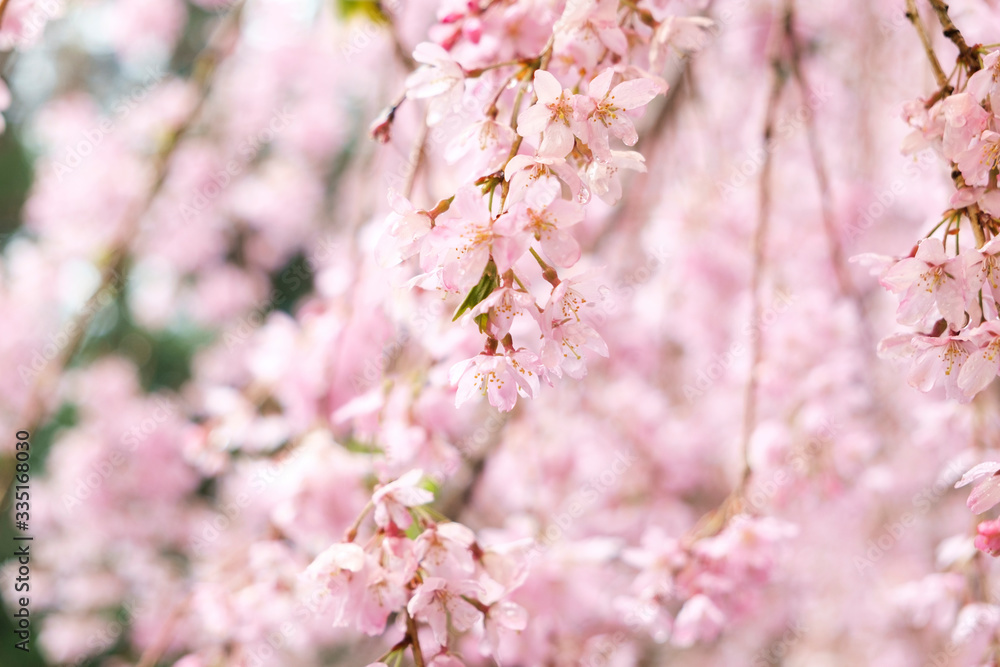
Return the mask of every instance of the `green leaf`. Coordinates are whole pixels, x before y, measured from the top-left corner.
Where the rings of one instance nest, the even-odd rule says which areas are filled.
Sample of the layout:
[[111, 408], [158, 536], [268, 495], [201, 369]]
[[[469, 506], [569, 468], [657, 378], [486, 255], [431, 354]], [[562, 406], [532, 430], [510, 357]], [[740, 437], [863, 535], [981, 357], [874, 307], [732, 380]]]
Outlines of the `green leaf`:
[[371, 0], [337, 0], [336, 5], [340, 16], [346, 19], [350, 19], [358, 16], [362, 16], [378, 24], [386, 23], [388, 19], [379, 2]]
[[[458, 320], [464, 313], [473, 308], [485, 299], [496, 289], [499, 284], [499, 278], [497, 268], [492, 259], [490, 259], [478, 284], [473, 287], [454, 315], [453, 321]], [[480, 326], [481, 331], [485, 329], [486, 314], [476, 317], [477, 322]]]

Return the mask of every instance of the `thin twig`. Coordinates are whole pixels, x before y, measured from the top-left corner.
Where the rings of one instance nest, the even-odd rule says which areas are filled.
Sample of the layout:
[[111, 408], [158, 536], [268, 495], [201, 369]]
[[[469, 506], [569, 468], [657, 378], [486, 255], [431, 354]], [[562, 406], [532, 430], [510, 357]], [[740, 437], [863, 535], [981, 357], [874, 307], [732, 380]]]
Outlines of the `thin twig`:
[[[770, 179], [772, 167], [772, 152], [765, 150], [759, 183], [759, 203], [756, 227], [753, 238], [753, 262], [750, 288], [752, 316], [755, 322], [761, 315], [762, 306], [759, 292], [765, 261], [766, 242], [771, 214], [771, 200]], [[749, 376], [744, 390], [744, 411], [742, 433], [743, 470], [738, 488], [741, 492], [746, 489], [752, 472], [750, 461], [750, 442], [756, 423], [758, 373], [763, 349], [762, 336], [758, 335], [752, 340]], [[773, 55], [772, 60], [772, 83], [765, 114], [763, 133], [763, 146], [769, 146], [774, 133], [777, 111], [783, 89], [788, 80], [778, 55]], [[771, 37], [778, 42], [782, 41], [776, 37], [784, 33], [779, 31]], [[780, 49], [775, 48], [771, 52], [778, 53]]]
[[951, 87], [948, 82], [948, 78], [942, 68], [937, 58], [928, 34], [920, 18], [915, 0], [907, 0], [907, 9], [906, 16], [913, 25], [918, 34], [933, 71], [939, 87], [947, 92], [946, 94], [951, 92]]
[[969, 47], [962, 34], [952, 21], [949, 15], [949, 6], [942, 0], [928, 0], [935, 12], [942, 27], [944, 36], [953, 42], [959, 51], [959, 60], [964, 61], [968, 68], [970, 74], [981, 69], [979, 57], [975, 50]]
[[414, 659], [415, 667], [425, 667], [424, 659], [420, 645], [416, 622], [406, 609], [404, 612], [406, 620], [407, 632], [411, 641], [411, 647]]

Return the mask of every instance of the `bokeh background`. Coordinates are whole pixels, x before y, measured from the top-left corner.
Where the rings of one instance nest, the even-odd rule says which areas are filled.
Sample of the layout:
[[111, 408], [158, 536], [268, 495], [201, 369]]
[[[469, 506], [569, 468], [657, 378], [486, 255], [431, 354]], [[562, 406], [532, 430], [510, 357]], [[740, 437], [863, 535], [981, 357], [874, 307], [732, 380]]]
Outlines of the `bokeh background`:
[[[447, 159], [449, 143], [470, 120], [463, 109], [424, 135], [422, 102], [401, 106], [388, 144], [371, 141], [368, 127], [402, 92], [416, 43], [442, 37], [459, 3], [412, 0], [386, 5], [360, 0], [253, 0], [243, 3], [172, 0], [10, 1], [1, 31], [0, 75], [12, 93], [0, 142], [0, 429], [8, 478], [15, 431], [31, 429], [32, 652], [13, 651], [10, 613], [0, 615], [0, 665], [127, 665], [152, 654], [155, 664], [250, 665], [275, 631], [282, 641], [265, 665], [365, 665], [393, 643], [333, 627], [321, 612], [299, 616], [298, 576], [361, 512], [375, 484], [419, 467], [429, 475], [440, 512], [473, 528], [483, 541], [535, 537], [544, 546], [518, 596], [532, 620], [510, 646], [513, 665], [850, 665], [997, 664], [997, 566], [971, 547], [976, 526], [954, 481], [998, 446], [997, 388], [963, 406], [909, 387], [905, 370], [875, 355], [878, 339], [895, 332], [895, 303], [855, 254], [906, 255], [949, 206], [950, 173], [933, 153], [903, 154], [903, 104], [933, 92], [933, 78], [902, 1], [818, 3], [752, 0], [652, 3], [666, 11], [712, 18], [716, 26], [698, 53], [674, 52], [663, 74], [671, 86], [637, 124], [648, 171], [625, 176], [625, 194], [615, 207], [595, 200], [574, 232], [582, 246], [596, 318], [611, 353], [580, 380], [564, 378], [502, 418], [484, 402], [456, 409], [446, 370], [483, 344], [474, 327], [450, 321], [460, 297], [401, 287], [414, 268], [383, 269], [373, 258], [395, 188], [425, 209], [452, 193], [465, 174]], [[780, 522], [763, 546], [742, 533], [720, 548], [725, 620], [692, 643], [664, 641], [663, 626], [625, 627], [623, 609], [648, 589], [658, 570], [623, 554], [692, 533], [740, 481], [745, 436], [754, 474], [745, 509]], [[955, 0], [951, 14], [971, 44], [1000, 42], [1000, 11], [991, 0]], [[637, 461], [607, 484], [594, 484], [624, 450]], [[501, 2], [510, 14], [554, 11], [555, 2]], [[955, 55], [921, 5], [943, 63]], [[557, 520], [586, 491], [585, 510], [564, 526]], [[471, 637], [464, 645], [469, 664], [490, 664]], [[750, 375], [755, 376], [753, 428], [744, 425]], [[12, 512], [3, 512], [0, 545], [13, 544]], [[789, 14], [798, 51], [779, 46]], [[0, 596], [11, 610], [11, 569], [7, 564]], [[663, 602], [665, 619], [684, 601]]]

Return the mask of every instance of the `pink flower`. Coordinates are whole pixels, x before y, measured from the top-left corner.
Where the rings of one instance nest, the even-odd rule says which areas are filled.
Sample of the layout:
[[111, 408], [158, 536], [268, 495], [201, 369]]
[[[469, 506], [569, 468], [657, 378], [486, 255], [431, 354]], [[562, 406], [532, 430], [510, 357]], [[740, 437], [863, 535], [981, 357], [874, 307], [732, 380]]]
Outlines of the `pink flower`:
[[457, 385], [456, 402], [457, 407], [472, 399], [475, 395], [485, 393], [491, 405], [504, 412], [511, 411], [519, 395], [532, 398], [539, 388], [539, 377], [544, 370], [537, 356], [524, 348], [501, 355], [480, 354], [471, 359], [455, 364], [450, 371], [451, 385]]
[[475, 581], [463, 581], [451, 582], [439, 577], [427, 577], [415, 591], [407, 606], [408, 613], [416, 619], [424, 621], [430, 626], [435, 640], [440, 647], [448, 646], [448, 621], [456, 631], [463, 632], [470, 629], [483, 616], [477, 607], [463, 598], [463, 596], [477, 598], [483, 589]]
[[517, 133], [523, 137], [529, 137], [541, 134], [542, 138], [537, 153], [540, 157], [563, 158], [574, 148], [575, 137], [570, 125], [574, 112], [571, 102], [572, 94], [570, 90], [564, 90], [558, 80], [547, 70], [537, 70], [534, 75], [534, 88], [537, 98], [537, 103], [519, 113], [517, 124]]
[[354, 610], [359, 600], [363, 598], [366, 582], [365, 576], [361, 573], [366, 564], [367, 556], [361, 547], [352, 543], [338, 543], [331, 546], [317, 556], [302, 575], [304, 579], [329, 591], [332, 595], [331, 603], [334, 627], [348, 627], [352, 625]]
[[1000, 133], [989, 130], [985, 130], [972, 146], [957, 155], [955, 160], [967, 184], [971, 186], [988, 186], [990, 172], [997, 167], [1000, 156]]
[[330, 592], [334, 627], [352, 627], [371, 636], [380, 635], [384, 630], [388, 616], [397, 611], [405, 604], [407, 598], [401, 575], [386, 570], [369, 557], [358, 545], [351, 543], [337, 543], [318, 555], [302, 575], [304, 579]]
[[466, 664], [450, 653], [440, 653], [431, 660], [428, 667], [465, 667]]
[[589, 193], [583, 186], [583, 182], [575, 169], [563, 159], [545, 158], [521, 154], [513, 157], [504, 169], [504, 177], [509, 183], [508, 205], [512, 205], [524, 199], [533, 185], [545, 183], [549, 187], [561, 188], [561, 183], [566, 185], [575, 199], [582, 204], [589, 201]]
[[707, 43], [710, 37], [710, 31], [714, 25], [712, 20], [704, 17], [694, 16], [667, 16], [657, 19], [662, 21], [655, 31], [651, 41], [650, 58], [652, 65], [651, 69], [655, 71], [662, 70], [665, 64], [668, 47], [684, 52], [695, 52], [703, 48]]
[[568, 0], [563, 13], [553, 27], [554, 37], [554, 51], [558, 54], [564, 54], [584, 68], [591, 69], [596, 65], [602, 52], [606, 49], [618, 55], [624, 55], [628, 48], [627, 38], [618, 21], [619, 0]]
[[404, 197], [394, 190], [389, 192], [389, 201], [394, 211], [386, 219], [387, 228], [378, 242], [375, 252], [377, 260], [382, 267], [394, 266], [418, 253], [422, 239], [431, 229], [431, 220], [425, 211], [418, 210]]
[[967, 90], [977, 101], [981, 102], [988, 97], [990, 101], [990, 107], [995, 113], [1000, 107], [1000, 50], [995, 50], [983, 57], [983, 67], [972, 75], [968, 80]]
[[970, 484], [976, 485], [971, 492], [967, 502], [969, 509], [975, 514], [980, 514], [992, 508], [1000, 502], [1000, 463], [994, 462], [984, 462], [975, 466], [965, 473], [961, 479], [955, 484], [955, 488], [960, 488]]
[[966, 395], [971, 397], [983, 390], [997, 375], [1000, 370], [1000, 321], [990, 320], [966, 332], [960, 337], [964, 340], [971, 340], [978, 348], [969, 357], [962, 367], [958, 379], [958, 386]]
[[520, 605], [510, 601], [500, 601], [490, 606], [485, 618], [484, 626], [486, 638], [490, 653], [499, 666], [501, 661], [499, 647], [502, 633], [510, 631], [518, 632], [527, 628], [528, 612]]
[[608, 348], [602, 337], [580, 318], [580, 310], [587, 300], [578, 292], [572, 288], [573, 280], [565, 280], [554, 288], [542, 317], [542, 332], [543, 338], [542, 361], [546, 369], [561, 377], [563, 372], [576, 379], [586, 376], [586, 361], [583, 353], [588, 350], [603, 357], [608, 357]]
[[915, 357], [908, 380], [910, 385], [924, 392], [929, 391], [935, 385], [943, 386], [947, 397], [963, 403], [968, 403], [972, 397], [960, 388], [958, 382], [962, 367], [976, 347], [972, 342], [954, 336], [945, 336], [935, 337], [918, 335], [913, 337], [910, 343], [915, 353]]
[[689, 647], [700, 641], [711, 641], [719, 635], [726, 618], [722, 612], [709, 597], [703, 594], [697, 594], [685, 602], [675, 619], [671, 641], [674, 645], [684, 648]]
[[628, 169], [642, 173], [646, 172], [643, 155], [635, 151], [622, 151], [612, 150], [609, 160], [595, 159], [589, 163], [586, 169], [585, 179], [591, 191], [609, 205], [614, 205], [622, 197], [622, 186], [617, 174], [620, 169]]
[[381, 527], [386, 528], [391, 523], [404, 530], [412, 524], [412, 517], [408, 508], [430, 503], [434, 497], [432, 492], [418, 486], [423, 476], [423, 471], [418, 469], [408, 472], [394, 481], [377, 488], [372, 497], [372, 501], [375, 506], [375, 521]]
[[952, 329], [957, 330], [965, 325], [967, 296], [963, 266], [961, 261], [946, 254], [941, 239], [927, 238], [920, 242], [915, 257], [903, 258], [882, 275], [881, 284], [895, 293], [904, 293], [898, 311], [898, 319], [900, 323], [913, 326], [920, 325], [928, 316], [935, 305]]
[[[943, 144], [943, 152], [946, 158], [952, 161], [956, 161], [958, 155], [969, 148], [971, 142], [981, 134], [989, 122], [990, 114], [984, 110], [969, 93], [958, 93], [948, 97], [940, 103], [940, 111], [944, 117]], [[931, 113], [935, 112], [932, 107]]]
[[416, 99], [430, 98], [427, 123], [432, 126], [438, 123], [457, 105], [461, 102], [464, 91], [465, 72], [444, 48], [431, 42], [422, 42], [417, 45], [413, 53], [413, 58], [423, 65], [408, 76], [405, 83], [407, 97]]
[[485, 299], [470, 310], [466, 317], [470, 319], [488, 312], [488, 321], [487, 332], [494, 338], [499, 340], [508, 334], [516, 314], [527, 312], [537, 318], [536, 302], [531, 294], [509, 287], [500, 287], [495, 290]]
[[949, 202], [952, 207], [956, 209], [961, 209], [974, 204], [978, 205], [983, 211], [994, 217], [1000, 217], [1000, 191], [983, 187], [965, 187], [956, 191]]
[[433, 574], [441, 576], [462, 576], [467, 577], [473, 573], [475, 566], [471, 548], [475, 541], [475, 534], [464, 525], [454, 522], [444, 522], [422, 532], [414, 543], [414, 553], [421, 567]]
[[469, 168], [472, 174], [487, 174], [495, 172], [503, 168], [516, 135], [509, 125], [500, 123], [492, 119], [486, 119], [469, 125], [452, 139], [444, 155], [449, 163], [455, 163], [469, 153], [475, 151], [476, 156]]
[[492, 217], [482, 194], [473, 185], [459, 189], [448, 211], [438, 216], [435, 227], [427, 236], [421, 251], [421, 268], [428, 273], [439, 272], [444, 289], [464, 292], [479, 282], [491, 255], [500, 273], [506, 272], [524, 250], [514, 240], [494, 235]]
[[[970, 290], [975, 291], [982, 287], [986, 296], [990, 296], [994, 302], [1000, 303], [1000, 237], [995, 237], [988, 242], [980, 249], [970, 249], [964, 253], [966, 258], [966, 272], [970, 285]], [[992, 191], [993, 194], [1000, 195], [999, 191]]]
[[976, 548], [989, 554], [994, 557], [1000, 556], [1000, 519], [996, 520], [986, 521], [980, 523], [977, 527], [977, 535], [975, 539], [975, 544]]
[[408, 597], [404, 584], [404, 578], [401, 573], [388, 570], [370, 559], [368, 570], [367, 583], [363, 596], [354, 604], [356, 616], [354, 623], [357, 630], [371, 636], [381, 635], [384, 631], [389, 615], [398, 611], [405, 605]]
[[530, 241], [532, 237], [539, 242], [542, 251], [547, 259], [557, 266], [566, 268], [574, 265], [580, 258], [581, 252], [578, 242], [564, 229], [580, 222], [584, 216], [582, 208], [577, 204], [558, 198], [558, 192], [548, 188], [536, 187], [530, 191], [524, 202], [517, 203], [498, 219], [496, 227], [497, 231], [513, 239], [518, 239], [520, 245]]
[[627, 111], [646, 106], [660, 91], [660, 86], [651, 79], [641, 78], [623, 82], [611, 89], [611, 83], [615, 73], [615, 69], [607, 68], [591, 81], [587, 94], [574, 96], [574, 108], [577, 112], [574, 131], [579, 136], [586, 137], [586, 142], [595, 153], [605, 158], [610, 157], [609, 134], [617, 137], [629, 146], [635, 145], [638, 138], [635, 128]]

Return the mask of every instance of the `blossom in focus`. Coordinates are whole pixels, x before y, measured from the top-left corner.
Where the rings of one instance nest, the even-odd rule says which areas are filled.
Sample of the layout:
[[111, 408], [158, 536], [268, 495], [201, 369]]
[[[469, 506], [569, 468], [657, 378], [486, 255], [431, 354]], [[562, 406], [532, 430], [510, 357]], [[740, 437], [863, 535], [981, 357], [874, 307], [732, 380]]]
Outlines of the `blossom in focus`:
[[408, 528], [412, 522], [412, 518], [409, 508], [415, 507], [426, 504], [432, 501], [434, 497], [432, 492], [419, 486], [423, 476], [423, 470], [416, 469], [408, 472], [397, 479], [377, 488], [372, 497], [372, 501], [375, 508], [375, 519], [377, 524], [385, 529], [391, 522], [402, 529]]
[[573, 148], [575, 137], [571, 124], [574, 114], [571, 91], [564, 89], [555, 76], [545, 70], [536, 70], [534, 77], [534, 87], [538, 102], [519, 113], [517, 124], [517, 131], [522, 137], [531, 138], [541, 135], [541, 141], [537, 152], [538, 156], [548, 158], [564, 158]]
[[533, 397], [539, 388], [539, 377], [543, 374], [544, 370], [537, 356], [528, 350], [520, 349], [499, 354], [481, 354], [452, 366], [449, 377], [452, 385], [457, 386], [455, 401], [457, 407], [479, 395], [486, 395], [491, 405], [503, 412], [508, 412], [513, 409], [518, 396]]
[[961, 261], [947, 255], [940, 239], [928, 237], [920, 242], [915, 256], [901, 260], [882, 274], [881, 283], [891, 291], [903, 294], [898, 311], [898, 318], [901, 324], [916, 325], [922, 323], [935, 306], [955, 331], [966, 324], [965, 311], [967, 300], [965, 277]]

